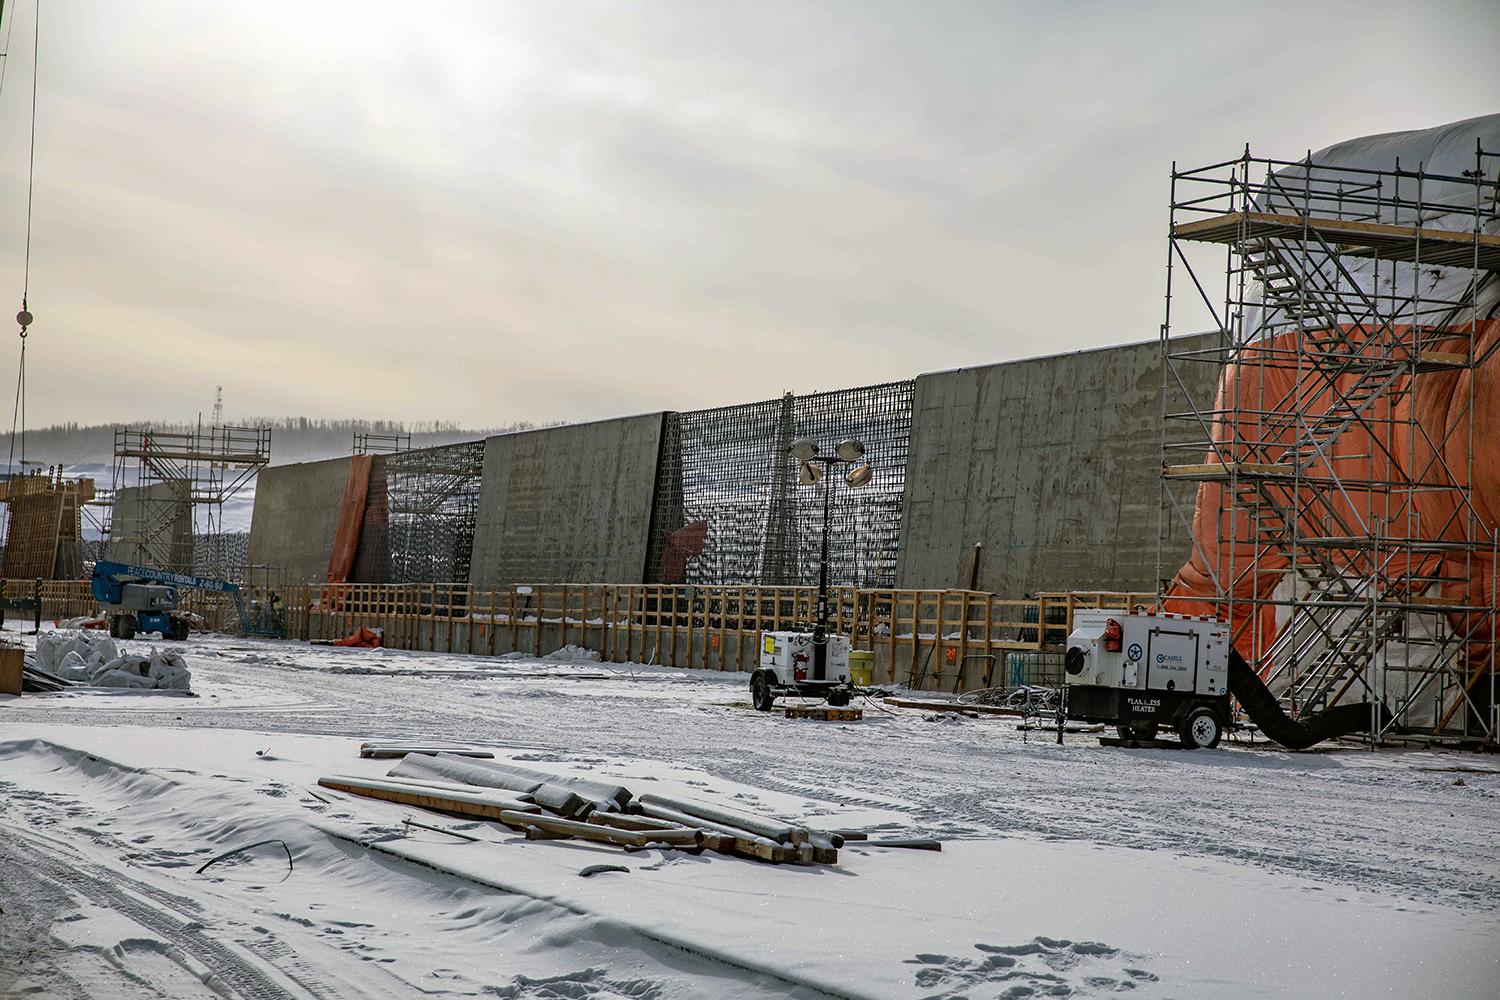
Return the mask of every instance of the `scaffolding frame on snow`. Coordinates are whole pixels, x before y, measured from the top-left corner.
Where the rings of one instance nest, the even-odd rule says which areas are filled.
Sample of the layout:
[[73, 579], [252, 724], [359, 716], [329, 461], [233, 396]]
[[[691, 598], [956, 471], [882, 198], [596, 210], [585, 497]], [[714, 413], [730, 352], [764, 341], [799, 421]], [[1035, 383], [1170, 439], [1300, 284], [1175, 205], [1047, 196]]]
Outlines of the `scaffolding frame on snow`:
[[[1473, 169], [1456, 176], [1402, 168], [1376, 170], [1251, 156], [1172, 173], [1163, 350], [1163, 538], [1169, 519], [1186, 527], [1210, 582], [1206, 599], [1235, 625], [1235, 638], [1292, 713], [1309, 713], [1344, 702], [1370, 701], [1372, 745], [1410, 737], [1492, 745], [1497, 741], [1495, 576], [1500, 540], [1473, 499], [1476, 374], [1491, 352], [1480, 343], [1492, 323], [1479, 308], [1499, 280], [1500, 156], [1476, 144]], [[1211, 346], [1186, 348], [1172, 338], [1173, 313], [1184, 297], [1210, 315], [1219, 335]], [[1184, 371], [1204, 363], [1221, 369], [1214, 396], [1196, 396]], [[1432, 420], [1434, 398], [1452, 392], [1444, 419]]]

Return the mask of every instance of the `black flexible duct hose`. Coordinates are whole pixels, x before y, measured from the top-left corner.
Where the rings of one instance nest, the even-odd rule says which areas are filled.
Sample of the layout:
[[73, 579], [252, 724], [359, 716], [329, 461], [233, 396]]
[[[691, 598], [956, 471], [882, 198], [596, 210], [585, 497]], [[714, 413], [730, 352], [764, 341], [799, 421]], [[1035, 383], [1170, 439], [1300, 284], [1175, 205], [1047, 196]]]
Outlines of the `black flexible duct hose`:
[[[1369, 731], [1371, 718], [1371, 705], [1367, 702], [1339, 705], [1301, 720], [1294, 720], [1287, 716], [1276, 699], [1238, 652], [1231, 648], [1229, 655], [1229, 689], [1247, 714], [1270, 739], [1290, 749], [1301, 750], [1331, 738]], [[1382, 704], [1378, 710], [1382, 728], [1389, 720], [1391, 715]]]

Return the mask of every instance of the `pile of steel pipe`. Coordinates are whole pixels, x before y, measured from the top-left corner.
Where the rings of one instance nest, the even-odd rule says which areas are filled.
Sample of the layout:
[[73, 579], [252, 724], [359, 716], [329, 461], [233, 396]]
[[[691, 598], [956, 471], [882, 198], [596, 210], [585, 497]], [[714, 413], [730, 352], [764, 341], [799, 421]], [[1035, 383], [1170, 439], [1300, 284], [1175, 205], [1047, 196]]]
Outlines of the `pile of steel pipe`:
[[384, 779], [335, 775], [318, 780], [321, 786], [337, 791], [499, 823], [534, 840], [573, 838], [616, 845], [630, 850], [653, 849], [713, 852], [776, 863], [837, 864], [839, 851], [848, 833], [816, 829], [726, 807], [654, 794], [637, 797], [622, 786], [590, 779], [555, 775], [499, 762], [465, 757], [433, 748], [412, 748]]

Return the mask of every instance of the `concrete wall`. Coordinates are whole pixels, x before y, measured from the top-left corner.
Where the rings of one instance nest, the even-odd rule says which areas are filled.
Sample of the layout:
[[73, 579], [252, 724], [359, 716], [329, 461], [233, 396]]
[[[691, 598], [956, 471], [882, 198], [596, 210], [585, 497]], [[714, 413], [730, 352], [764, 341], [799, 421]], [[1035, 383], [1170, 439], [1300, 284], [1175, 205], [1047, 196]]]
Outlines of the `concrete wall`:
[[136, 565], [142, 565], [178, 572], [191, 572], [193, 568], [193, 520], [188, 502], [190, 485], [186, 480], [174, 480], [144, 486], [124, 487], [118, 491], [112, 504], [109, 539], [105, 546], [105, 558]]
[[348, 457], [316, 462], [267, 467], [258, 474], [249, 549], [251, 565], [267, 565], [286, 569], [288, 583], [322, 582], [326, 580], [339, 511], [347, 485], [350, 463]]
[[495, 436], [487, 440], [470, 580], [480, 589], [510, 583], [587, 582], [639, 582], [644, 574], [662, 420], [660, 412], [640, 416]]
[[[983, 544], [977, 588], [1012, 597], [1046, 590], [1155, 589], [1157, 577], [1162, 385], [1159, 341], [919, 376], [917, 381], [897, 575], [898, 587], [943, 588], [967, 586], [975, 542]], [[1173, 524], [1162, 572], [1170, 577], [1187, 553], [1187, 535]], [[1198, 400], [1211, 393], [1217, 367], [1204, 364], [1185, 374], [1206, 382], [1193, 393]]]

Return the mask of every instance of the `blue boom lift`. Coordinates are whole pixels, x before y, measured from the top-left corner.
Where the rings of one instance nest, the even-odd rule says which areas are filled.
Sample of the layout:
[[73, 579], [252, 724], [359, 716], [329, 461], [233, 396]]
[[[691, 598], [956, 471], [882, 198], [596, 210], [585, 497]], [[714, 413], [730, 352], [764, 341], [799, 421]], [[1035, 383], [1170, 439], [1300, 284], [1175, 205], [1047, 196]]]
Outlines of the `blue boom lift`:
[[201, 589], [230, 595], [236, 608], [242, 634], [280, 638], [283, 633], [280, 608], [257, 606], [255, 615], [248, 612], [239, 586], [231, 582], [108, 561], [97, 561], [94, 566], [91, 585], [93, 595], [109, 616], [110, 635], [129, 640], [139, 632], [159, 632], [164, 639], [184, 640], [189, 635], [189, 619], [176, 611], [179, 589]]

